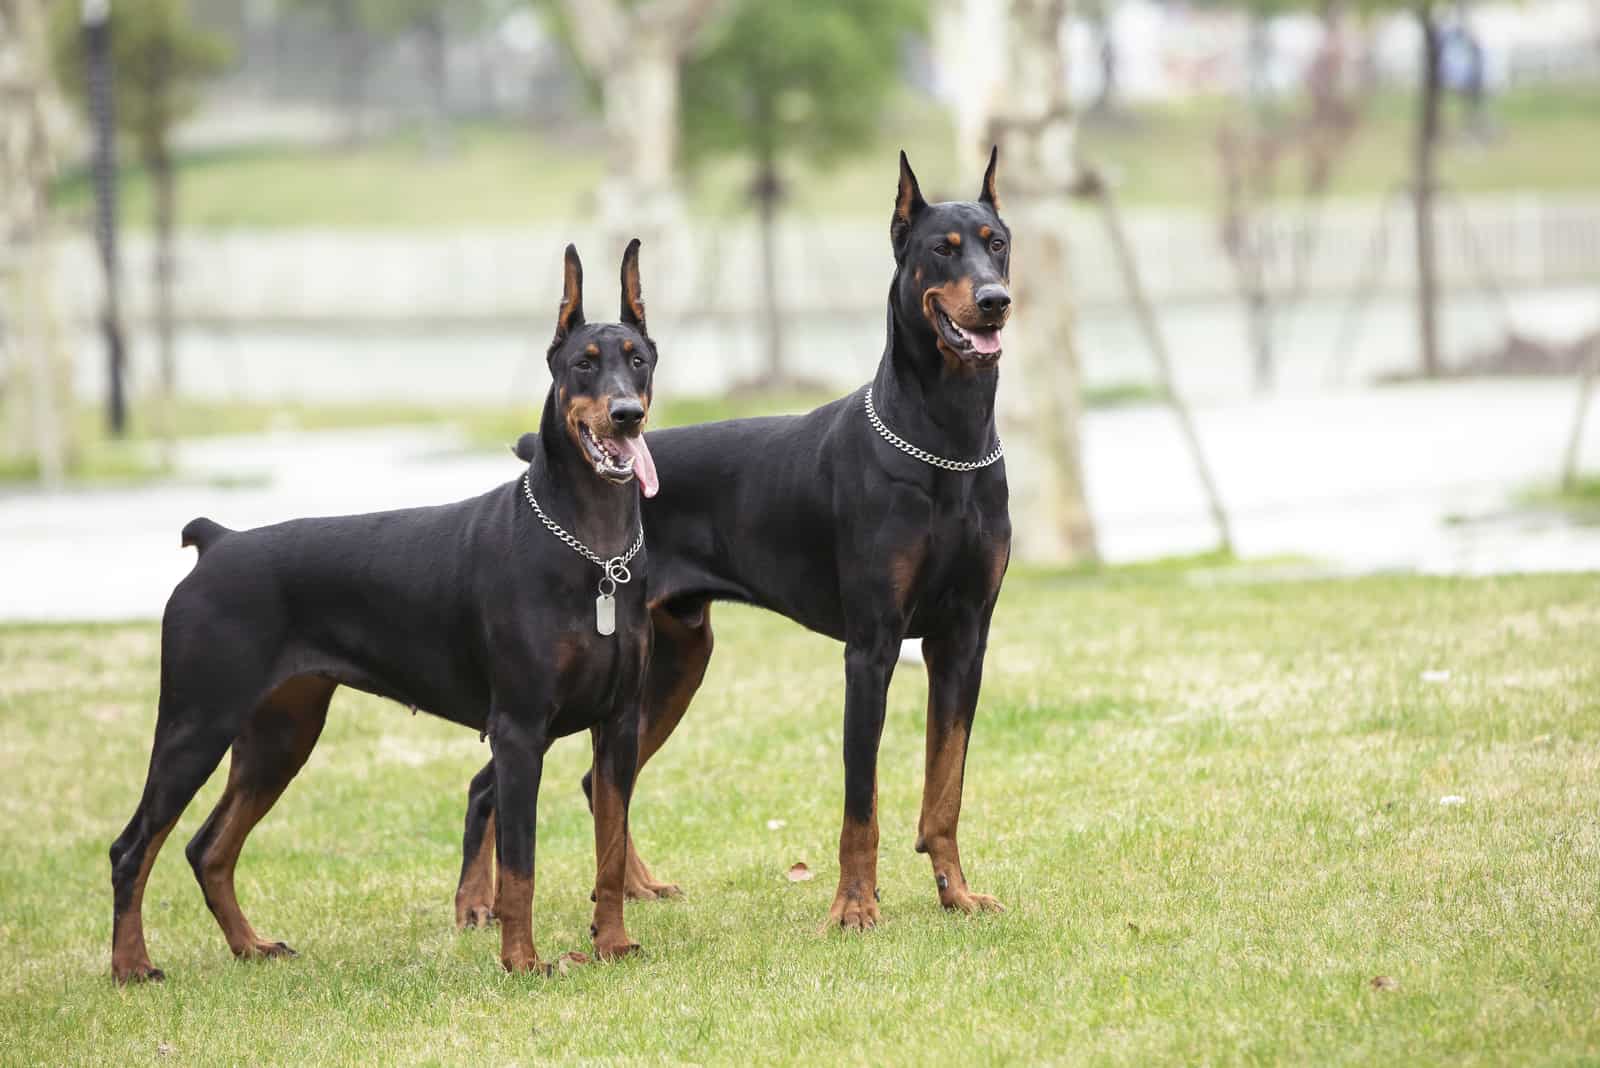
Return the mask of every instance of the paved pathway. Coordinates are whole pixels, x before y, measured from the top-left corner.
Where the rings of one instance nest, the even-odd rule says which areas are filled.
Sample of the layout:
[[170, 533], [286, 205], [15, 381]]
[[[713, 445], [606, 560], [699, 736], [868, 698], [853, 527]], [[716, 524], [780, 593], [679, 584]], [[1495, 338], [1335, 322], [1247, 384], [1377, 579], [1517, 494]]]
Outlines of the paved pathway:
[[[1509, 512], [1506, 505], [1514, 491], [1555, 476], [1574, 400], [1572, 383], [1545, 381], [1404, 387], [1208, 407], [1197, 417], [1235, 523], [1238, 549], [1245, 556], [1299, 554], [1351, 572], [1398, 568], [1450, 573], [1600, 568], [1600, 528], [1574, 527], [1554, 517]], [[392, 430], [269, 435], [188, 442], [179, 451], [184, 483], [146, 488], [0, 495], [0, 620], [154, 618], [194, 557], [178, 545], [179, 530], [201, 513], [238, 528], [304, 515], [346, 513], [460, 499], [515, 476], [519, 466], [510, 454], [467, 454], [447, 431], [399, 427]], [[1091, 412], [1085, 430], [1091, 500], [1107, 557], [1119, 561], [1201, 550], [1213, 544], [1202, 501], [1168, 413], [1160, 407]], [[1600, 471], [1600, 412], [1595, 412], [1586, 457], [1588, 469]], [[1013, 495], [1013, 512], [1026, 510], [1026, 499]], [[1013, 447], [1012, 464], [1028, 460]]]

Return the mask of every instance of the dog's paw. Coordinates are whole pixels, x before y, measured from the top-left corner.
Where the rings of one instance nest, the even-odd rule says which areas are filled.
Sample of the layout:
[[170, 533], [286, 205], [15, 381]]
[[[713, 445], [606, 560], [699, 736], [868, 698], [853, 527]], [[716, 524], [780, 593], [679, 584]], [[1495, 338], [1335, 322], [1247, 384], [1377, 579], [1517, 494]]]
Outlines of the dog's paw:
[[298, 953], [284, 942], [271, 942], [263, 940], [259, 940], [239, 951], [235, 951], [235, 956], [241, 960], [288, 958], [297, 957]]
[[147, 961], [125, 966], [113, 965], [113, 977], [116, 984], [122, 985], [152, 982], [163, 982], [165, 978], [164, 972]]
[[486, 928], [492, 926], [498, 921], [491, 906], [483, 904], [458, 907], [457, 922], [457, 929]]
[[684, 894], [679, 885], [645, 880], [630, 880], [625, 883], [624, 892], [626, 900], [645, 901], [680, 897]]
[[972, 892], [966, 889], [953, 890], [941, 892], [941, 903], [945, 909], [966, 913], [989, 912], [1006, 912], [1005, 906], [994, 896]]
[[837, 894], [830, 908], [828, 918], [819, 929], [819, 933], [824, 933], [830, 929], [839, 928], [850, 931], [865, 931], [876, 927], [880, 919], [880, 913], [875, 893], [863, 895], [847, 892], [841, 889]]
[[609, 939], [596, 939], [594, 945], [596, 958], [601, 961], [612, 961], [640, 951], [640, 944], [633, 941], [625, 935], [620, 937]]

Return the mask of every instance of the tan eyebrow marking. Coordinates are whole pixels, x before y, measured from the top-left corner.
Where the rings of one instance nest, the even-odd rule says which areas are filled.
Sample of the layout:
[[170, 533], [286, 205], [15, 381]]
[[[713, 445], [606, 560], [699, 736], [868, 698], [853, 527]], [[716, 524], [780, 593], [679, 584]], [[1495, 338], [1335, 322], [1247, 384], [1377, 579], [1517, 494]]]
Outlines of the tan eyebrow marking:
[[585, 353], [591, 356], [600, 356], [600, 351], [598, 347], [595, 343], [591, 343], [586, 346]]
[[624, 352], [632, 352], [635, 346], [631, 339], [625, 339], [622, 347]]
[[960, 247], [962, 240], [961, 235], [957, 232], [952, 231], [946, 234], [948, 243], [956, 247]]
[[980, 227], [978, 233], [981, 239], [987, 240], [992, 236], [993, 232], [992, 228], [986, 225]]

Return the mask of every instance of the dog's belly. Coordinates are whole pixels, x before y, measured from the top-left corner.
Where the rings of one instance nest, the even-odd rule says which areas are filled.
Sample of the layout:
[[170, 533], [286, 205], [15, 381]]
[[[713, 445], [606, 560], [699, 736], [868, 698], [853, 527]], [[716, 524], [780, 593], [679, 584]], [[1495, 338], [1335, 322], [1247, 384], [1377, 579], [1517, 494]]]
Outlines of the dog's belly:
[[490, 706], [489, 690], [485, 681], [442, 658], [426, 658], [431, 662], [420, 670], [417, 663], [357, 662], [334, 651], [302, 648], [295, 657], [296, 665], [287, 674], [315, 674], [334, 680], [342, 685], [397, 702], [416, 711], [422, 711], [476, 730], [486, 730]]

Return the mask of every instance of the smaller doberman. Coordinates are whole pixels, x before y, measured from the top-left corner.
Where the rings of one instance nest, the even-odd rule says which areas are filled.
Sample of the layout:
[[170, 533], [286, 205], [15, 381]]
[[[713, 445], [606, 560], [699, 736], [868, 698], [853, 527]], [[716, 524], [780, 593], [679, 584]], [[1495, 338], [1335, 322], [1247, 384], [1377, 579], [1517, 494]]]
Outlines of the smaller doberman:
[[233, 873], [245, 839], [305, 763], [323, 728], [330, 699], [340, 684], [386, 697], [488, 734], [496, 767], [499, 878], [494, 910], [501, 920], [501, 961], [510, 971], [544, 970], [532, 938], [536, 804], [545, 752], [554, 738], [591, 730], [596, 771], [593, 802], [597, 866], [592, 936], [597, 957], [608, 959], [636, 950], [623, 925], [627, 814], [636, 769], [639, 705], [650, 646], [639, 497], [657, 492], [656, 470], [643, 437], [658, 352], [647, 331], [635, 239], [621, 261], [621, 322], [588, 324], [582, 308], [582, 265], [573, 246], [566, 248], [563, 297], [547, 359], [553, 379], [524, 476], [473, 499], [442, 506], [330, 518], [308, 518], [237, 533], [201, 517], [183, 528], [182, 543], [199, 549], [199, 561], [170, 597], [163, 617], [159, 711], [146, 785], [134, 816], [110, 849], [114, 903], [112, 970], [117, 982], [163, 979], [148, 957], [140, 914], [143, 890], [155, 857], [182, 812], [231, 746], [232, 758], [225, 792], [186, 850], [207, 902], [236, 957], [292, 956], [287, 945], [258, 936], [236, 902]]

